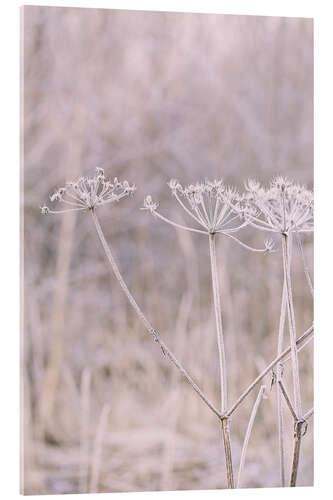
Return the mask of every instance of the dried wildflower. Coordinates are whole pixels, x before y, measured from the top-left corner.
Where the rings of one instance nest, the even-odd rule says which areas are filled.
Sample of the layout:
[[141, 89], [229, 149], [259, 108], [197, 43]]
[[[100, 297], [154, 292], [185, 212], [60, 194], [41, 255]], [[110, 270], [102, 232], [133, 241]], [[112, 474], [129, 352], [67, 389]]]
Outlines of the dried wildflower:
[[236, 231], [241, 228], [232, 224], [237, 220], [237, 215], [231, 207], [229, 202], [237, 204], [240, 198], [236, 190], [225, 185], [222, 180], [209, 181], [209, 180], [184, 187], [174, 178], [168, 184], [174, 196], [183, 209], [201, 226], [209, 233], [215, 233], [221, 231]]
[[244, 216], [240, 223], [239, 218], [242, 211], [249, 210], [245, 205], [242, 198], [234, 188], [225, 185], [222, 180], [217, 180], [211, 181], [207, 180], [183, 187], [177, 179], [171, 179], [168, 184], [169, 188], [179, 204], [186, 213], [191, 216], [202, 229], [187, 227], [170, 220], [157, 211], [159, 204], [153, 201], [151, 195], [146, 196], [142, 210], [147, 210], [162, 220], [178, 228], [185, 229], [194, 232], [208, 235], [217, 233], [222, 234], [231, 238], [249, 250], [268, 252], [273, 250], [273, 246], [271, 242], [263, 249], [257, 250], [246, 245], [231, 235], [250, 223]]
[[80, 177], [76, 182], [67, 182], [66, 187], [62, 187], [50, 196], [50, 202], [60, 202], [69, 206], [63, 210], [57, 211], [49, 209], [46, 205], [41, 208], [42, 215], [92, 209], [96, 207], [109, 203], [116, 202], [127, 196], [131, 195], [136, 189], [135, 185], [130, 185], [127, 181], [119, 182], [117, 178], [112, 181], [105, 179], [103, 168], [96, 168], [96, 172], [94, 177]]
[[289, 180], [280, 176], [273, 179], [269, 188], [265, 189], [256, 181], [248, 180], [245, 185], [246, 192], [242, 198], [240, 205], [242, 208], [241, 215], [253, 226], [263, 230], [282, 233], [297, 232], [308, 232], [313, 231], [313, 193], [302, 186], [298, 184], [294, 184]]

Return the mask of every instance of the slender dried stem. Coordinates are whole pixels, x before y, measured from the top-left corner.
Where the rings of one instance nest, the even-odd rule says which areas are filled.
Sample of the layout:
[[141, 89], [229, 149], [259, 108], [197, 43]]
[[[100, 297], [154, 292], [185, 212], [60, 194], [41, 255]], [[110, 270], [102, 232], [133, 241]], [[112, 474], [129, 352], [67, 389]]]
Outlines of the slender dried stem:
[[301, 441], [303, 434], [302, 428], [304, 423], [304, 419], [301, 419], [295, 422], [294, 431], [294, 443], [293, 458], [291, 475], [290, 484], [291, 488], [296, 486], [297, 475], [299, 463], [300, 450], [301, 446]]
[[281, 379], [280, 381], [279, 379], [278, 383], [281, 389], [282, 395], [283, 395], [289, 409], [294, 420], [297, 421], [297, 418], [295, 410], [292, 404], [286, 388]]
[[229, 419], [224, 417], [222, 420], [222, 427], [223, 439], [225, 451], [226, 468], [227, 478], [227, 485], [229, 489], [234, 489], [233, 467], [232, 463], [231, 442], [230, 438]]
[[241, 488], [241, 478], [244, 467], [248, 444], [256, 416], [259, 406], [264, 396], [265, 391], [266, 387], [263, 385], [260, 389], [252, 410], [247, 428], [243, 444], [241, 455], [240, 463], [239, 467], [237, 484], [237, 488]]
[[300, 253], [303, 265], [305, 275], [311, 294], [313, 298], [314, 294], [314, 293], [312, 281], [310, 275], [309, 268], [308, 268], [304, 253], [302, 241], [298, 231], [296, 231], [296, 235], [298, 246]]
[[291, 351], [292, 369], [293, 376], [294, 396], [295, 408], [297, 419], [298, 420], [295, 425], [294, 440], [294, 448], [290, 486], [295, 486], [296, 482], [299, 460], [302, 432], [301, 426], [298, 421], [301, 421], [302, 411], [301, 396], [299, 370], [298, 357], [296, 342], [296, 327], [294, 310], [292, 293], [289, 246], [291, 243], [291, 233], [284, 233], [282, 236], [282, 243], [283, 261], [284, 277], [286, 282], [287, 300], [289, 327]]
[[[291, 352], [291, 346], [289, 346], [267, 366], [245, 390], [237, 400], [224, 415], [227, 417], [231, 416], [238, 407], [244, 400], [253, 389], [270, 371], [275, 366]], [[312, 334], [314, 329], [313, 324], [306, 332], [298, 338], [296, 343], [298, 347], [300, 345], [299, 351], [303, 347], [303, 342], [309, 338]]]
[[164, 355], [168, 357], [171, 361], [178, 369], [209, 408], [217, 417], [221, 418], [221, 413], [209, 400], [203, 393], [185, 369], [170, 350], [161, 338], [157, 331], [152, 326], [138, 305], [128, 288], [120, 272], [116, 262], [112, 254], [111, 249], [106, 240], [95, 211], [92, 208], [91, 213], [98, 235], [103, 247], [105, 254], [110, 265], [121, 287], [137, 315], [142, 322], [149, 333], [153, 335], [155, 341], [159, 344]]
[[214, 304], [214, 308], [216, 324], [217, 340], [219, 358], [220, 380], [221, 402], [221, 410], [222, 414], [227, 410], [227, 381], [226, 360], [224, 342], [222, 319], [222, 311], [221, 307], [219, 285], [216, 254], [215, 234], [209, 234], [209, 244], [210, 250], [211, 270]]
[[284, 233], [282, 236], [282, 242], [283, 260], [284, 276], [286, 285], [287, 299], [287, 305], [289, 325], [290, 338], [291, 354], [294, 390], [294, 398], [297, 417], [301, 418], [302, 411], [300, 386], [299, 371], [298, 359], [296, 341], [296, 327], [291, 284], [291, 274], [289, 262], [290, 255], [289, 254], [289, 249], [291, 234]]
[[[277, 403], [278, 425], [279, 454], [280, 458], [280, 472], [281, 486], [284, 487], [286, 483], [285, 480], [285, 460], [284, 437], [283, 414], [281, 391], [279, 389], [279, 385], [277, 385]], [[281, 306], [280, 318], [279, 327], [279, 331], [278, 342], [277, 355], [279, 356], [283, 349], [283, 343], [285, 323], [286, 313], [286, 292], [285, 281], [284, 279]], [[277, 364], [277, 379], [278, 383], [281, 379], [283, 374], [283, 362]]]
[[80, 473], [80, 482], [79, 487], [81, 493], [88, 493], [89, 469], [89, 454], [90, 450], [89, 435], [90, 422], [91, 404], [91, 373], [89, 369], [85, 367], [81, 377], [81, 397], [80, 420], [80, 467], [79, 465]]
[[193, 228], [188, 227], [181, 224], [179, 224], [169, 219], [161, 214], [156, 210], [153, 212], [153, 216], [154, 215], [162, 220], [167, 223], [177, 228], [201, 234], [203, 234], [207, 235], [208, 233], [209, 232]]
[[93, 447], [91, 469], [91, 475], [89, 493], [98, 493], [98, 485], [101, 466], [102, 459], [103, 445], [105, 441], [105, 433], [106, 435], [108, 417], [110, 412], [111, 407], [107, 404], [103, 406], [99, 419], [97, 427], [96, 435]]
[[[282, 408], [282, 397], [279, 384], [277, 387], [277, 403], [278, 425], [278, 438], [279, 444], [280, 466], [280, 473], [281, 485], [283, 488], [286, 484], [285, 469], [285, 460], [284, 437], [283, 406]], [[280, 355], [283, 349], [284, 336], [286, 316], [287, 301], [286, 282], [285, 276], [283, 280], [283, 285], [280, 316], [277, 355]], [[282, 381], [283, 373], [283, 364], [282, 362], [277, 365], [277, 381]], [[289, 268], [291, 265], [291, 246], [290, 244], [289, 253]]]
[[[222, 319], [222, 313], [220, 297], [219, 283], [217, 265], [216, 251], [215, 234], [209, 233], [209, 240], [212, 282], [214, 305], [217, 337], [217, 341], [219, 357], [220, 385], [221, 397], [221, 413], [223, 414], [227, 408], [227, 379], [226, 360], [224, 342]], [[233, 472], [230, 437], [229, 426], [227, 418], [222, 421], [223, 438], [225, 454], [227, 475], [227, 482], [228, 488], [234, 488]]]
[[314, 408], [311, 408], [304, 416], [304, 420], [307, 420], [312, 417], [314, 412]]

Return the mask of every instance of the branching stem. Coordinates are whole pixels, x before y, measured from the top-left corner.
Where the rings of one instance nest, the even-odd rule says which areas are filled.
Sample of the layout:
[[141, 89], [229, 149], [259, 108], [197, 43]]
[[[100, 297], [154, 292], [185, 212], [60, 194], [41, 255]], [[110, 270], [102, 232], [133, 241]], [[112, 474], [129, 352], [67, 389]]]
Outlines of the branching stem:
[[266, 387], [263, 385], [260, 389], [252, 410], [246, 432], [242, 449], [240, 463], [239, 467], [237, 484], [237, 488], [241, 488], [241, 478], [244, 467], [247, 450], [248, 445], [252, 430], [257, 412], [264, 395]]
[[209, 408], [220, 420], [221, 414], [218, 410], [203, 393], [199, 387], [163, 341], [157, 331], [152, 326], [138, 305], [128, 288], [122, 276], [115, 260], [112, 254], [111, 249], [106, 240], [95, 211], [91, 209], [91, 214], [100, 240], [102, 244], [105, 254], [110, 265], [121, 287], [137, 315], [142, 322], [149, 333], [153, 335], [154, 339], [160, 346], [162, 351], [178, 369]]
[[294, 440], [294, 448], [290, 486], [295, 486], [296, 484], [297, 475], [302, 434], [301, 430], [302, 426], [298, 424], [302, 417], [301, 391], [300, 386], [299, 369], [297, 348], [296, 341], [296, 327], [294, 310], [292, 292], [290, 261], [290, 249], [292, 233], [282, 233], [282, 240], [283, 265], [287, 296], [287, 305], [289, 325], [292, 367], [294, 392], [294, 401], [297, 420], [295, 425]]
[[286, 287], [287, 301], [287, 305], [289, 325], [290, 339], [291, 353], [293, 377], [294, 393], [294, 399], [297, 417], [301, 418], [302, 411], [300, 386], [299, 371], [298, 359], [296, 341], [296, 327], [294, 310], [292, 293], [290, 265], [289, 264], [290, 253], [289, 249], [291, 234], [285, 233], [282, 236], [283, 266]]
[[[270, 363], [266, 367], [256, 378], [244, 391], [234, 404], [233, 404], [225, 414], [225, 416], [231, 416], [238, 407], [244, 400], [253, 389], [272, 369], [275, 366], [291, 352], [291, 346], [287, 347], [281, 354], [281, 355], [277, 357]], [[307, 339], [312, 338], [312, 335], [314, 328], [312, 325], [306, 332], [298, 338], [296, 344], [301, 347], [298, 349], [300, 350], [304, 344], [303, 344]]]
[[[209, 239], [212, 284], [215, 316], [216, 323], [217, 341], [219, 357], [220, 384], [221, 398], [221, 412], [223, 415], [227, 408], [227, 381], [226, 358], [225, 352], [222, 319], [222, 311], [221, 306], [219, 284], [217, 264], [215, 234], [210, 232]], [[230, 438], [228, 420], [226, 417], [222, 422], [223, 437], [225, 453], [227, 476], [227, 482], [228, 488], [234, 488], [233, 471]]]

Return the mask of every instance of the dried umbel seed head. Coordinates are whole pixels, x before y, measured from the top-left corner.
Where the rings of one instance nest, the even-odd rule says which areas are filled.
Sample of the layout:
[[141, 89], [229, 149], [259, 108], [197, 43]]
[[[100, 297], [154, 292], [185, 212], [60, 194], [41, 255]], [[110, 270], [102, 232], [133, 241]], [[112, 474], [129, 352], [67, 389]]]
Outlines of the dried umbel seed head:
[[231, 206], [231, 202], [235, 203], [239, 201], [239, 194], [232, 188], [225, 186], [222, 180], [218, 180], [199, 182], [184, 187], [175, 179], [171, 179], [168, 184], [173, 194], [184, 210], [188, 213], [208, 232], [216, 232], [223, 229], [227, 230], [235, 228], [228, 226], [228, 223], [233, 221], [235, 214]]
[[60, 202], [66, 205], [65, 209], [60, 211], [52, 210], [45, 206], [41, 208], [42, 215], [57, 213], [61, 213], [69, 211], [94, 209], [96, 207], [109, 203], [116, 202], [132, 194], [136, 189], [135, 185], [130, 185], [127, 181], [119, 182], [117, 178], [114, 178], [113, 181], [105, 179], [104, 170], [98, 167], [93, 177], [81, 177], [75, 181], [67, 182], [66, 187], [62, 187], [50, 196], [50, 202]]
[[[265, 247], [260, 249], [256, 249], [247, 245], [242, 242], [232, 234], [238, 231], [250, 223], [244, 215], [240, 221], [240, 216], [242, 212], [249, 211], [247, 199], [244, 201], [242, 196], [233, 188], [225, 185], [222, 180], [198, 182], [184, 187], [175, 179], [171, 179], [168, 183], [169, 188], [179, 204], [186, 213], [192, 217], [201, 228], [189, 227], [175, 222], [161, 214], [158, 210], [159, 204], [153, 201], [151, 195], [146, 196], [142, 209], [148, 211], [156, 217], [169, 224], [177, 228], [206, 235], [212, 235], [216, 233], [229, 237], [243, 247], [249, 250], [259, 252], [273, 252], [273, 242], [269, 240], [265, 242]], [[254, 208], [251, 213], [257, 213]]]
[[302, 186], [292, 182], [288, 179], [280, 176], [273, 179], [268, 189], [263, 188], [257, 181], [248, 180], [245, 186], [246, 192], [243, 196], [243, 214], [250, 224], [260, 229], [273, 232], [287, 233], [292, 231], [305, 232], [309, 232], [313, 231], [313, 193]]

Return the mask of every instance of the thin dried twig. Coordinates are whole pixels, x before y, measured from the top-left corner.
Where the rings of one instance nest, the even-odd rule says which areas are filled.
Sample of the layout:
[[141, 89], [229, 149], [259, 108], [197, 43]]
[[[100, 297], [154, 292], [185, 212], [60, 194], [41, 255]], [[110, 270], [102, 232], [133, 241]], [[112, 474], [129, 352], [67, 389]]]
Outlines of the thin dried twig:
[[307, 412], [306, 412], [303, 418], [305, 419], [303, 420], [307, 420], [312, 417], [314, 412], [314, 408], [313, 407]]
[[312, 297], [314, 296], [314, 293], [312, 281], [310, 275], [309, 268], [308, 268], [304, 253], [302, 241], [298, 231], [296, 231], [296, 235], [298, 246], [300, 253], [303, 265], [304, 272]]
[[294, 398], [297, 417], [300, 418], [302, 414], [301, 394], [299, 372], [298, 357], [296, 343], [296, 329], [294, 308], [293, 303], [291, 279], [289, 259], [290, 252], [288, 247], [291, 243], [290, 239], [292, 234], [283, 233], [282, 238], [283, 264], [287, 296], [287, 304], [290, 338], [291, 353], [294, 393]]
[[102, 455], [103, 447], [103, 439], [105, 435], [109, 413], [111, 408], [108, 404], [103, 406], [99, 419], [97, 429], [96, 436], [93, 447], [90, 484], [89, 493], [98, 493], [98, 484], [100, 472]]
[[[222, 414], [227, 410], [227, 378], [226, 361], [222, 320], [222, 311], [221, 306], [219, 284], [217, 266], [216, 251], [215, 234], [209, 234], [209, 244], [210, 252], [211, 270], [214, 306], [216, 325], [217, 340], [219, 357], [220, 377], [221, 403], [221, 410]], [[230, 438], [229, 427], [227, 419], [222, 420], [223, 437], [225, 454], [227, 477], [227, 484], [230, 489], [234, 488], [233, 470]]]
[[[283, 413], [281, 391], [279, 390], [279, 386], [277, 386], [277, 403], [278, 425], [278, 438], [279, 444], [280, 466], [280, 472], [281, 486], [284, 487], [286, 483], [285, 476], [285, 455], [284, 442]], [[278, 344], [277, 355], [280, 355], [283, 349], [283, 344], [285, 324], [286, 314], [286, 292], [285, 281], [284, 279], [283, 287], [280, 316], [279, 327]], [[281, 380], [283, 372], [283, 362], [278, 363], [276, 376], [278, 381]]]
[[288, 394], [285, 386], [282, 381], [283, 380], [279, 380], [278, 383], [281, 389], [281, 391], [284, 397], [288, 407], [295, 421], [297, 420], [297, 418], [295, 410], [291, 402], [290, 398]]
[[[291, 350], [291, 345], [282, 352], [280, 356], [276, 357], [258, 376], [245, 390], [237, 400], [230, 408], [226, 413], [225, 416], [231, 416], [238, 407], [253, 389], [270, 371], [274, 366], [282, 360], [285, 356], [289, 354]], [[313, 324], [303, 335], [298, 338], [297, 343], [296, 341], [297, 346], [301, 344], [306, 340], [312, 335], [314, 329]]]

